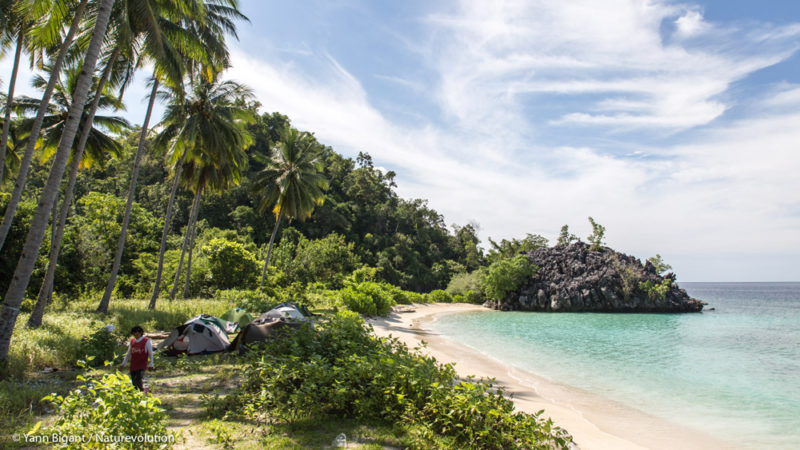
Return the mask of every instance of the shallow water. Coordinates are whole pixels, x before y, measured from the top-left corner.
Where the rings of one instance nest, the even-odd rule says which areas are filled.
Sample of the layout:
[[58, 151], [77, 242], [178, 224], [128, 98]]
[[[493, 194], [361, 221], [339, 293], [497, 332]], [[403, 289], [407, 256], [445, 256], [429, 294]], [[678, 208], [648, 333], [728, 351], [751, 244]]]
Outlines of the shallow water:
[[463, 313], [440, 317], [432, 326], [435, 330], [502, 361], [552, 380], [583, 389], [749, 448], [800, 448], [800, 283], [681, 283], [691, 296], [708, 302], [715, 310], [697, 314], [627, 314], [492, 312]]

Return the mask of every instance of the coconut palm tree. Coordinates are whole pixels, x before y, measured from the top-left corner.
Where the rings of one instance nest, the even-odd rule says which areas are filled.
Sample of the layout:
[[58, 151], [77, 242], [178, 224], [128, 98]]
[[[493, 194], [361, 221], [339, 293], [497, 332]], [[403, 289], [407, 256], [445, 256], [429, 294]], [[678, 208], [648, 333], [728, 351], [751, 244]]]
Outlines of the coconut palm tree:
[[[0, 364], [7, 359], [10, 342], [17, 316], [29, 282], [44, 235], [53, 204], [61, 182], [71, 148], [78, 129], [96, 64], [99, 57], [109, 21], [114, 0], [100, 0], [94, 22], [94, 29], [78, 79], [66, 123], [45, 185], [40, 196], [36, 210], [33, 215], [20, 258], [4, 299], [2, 312], [0, 312]], [[36, 129], [29, 138], [29, 145], [34, 144], [40, 130]], [[41, 105], [39, 111], [46, 109], [47, 105]]]
[[281, 133], [281, 139], [273, 148], [272, 158], [258, 157], [265, 165], [264, 169], [258, 173], [253, 189], [262, 196], [258, 209], [262, 214], [271, 209], [276, 217], [275, 225], [269, 241], [267, 254], [259, 285], [263, 286], [275, 237], [282, 218], [303, 220], [310, 217], [316, 205], [321, 205], [324, 201], [324, 192], [328, 187], [328, 182], [322, 174], [322, 163], [316, 148], [316, 141], [309, 133], [301, 132], [287, 125]]
[[[29, 138], [25, 149], [20, 160], [19, 168], [13, 192], [0, 225], [0, 248], [1, 250], [9, 231], [24, 188], [43, 118], [45, 114], [62, 65], [75, 35], [81, 23], [88, 0], [82, 0], [78, 3], [61, 1], [23, 0], [15, 3], [15, 11], [27, 11], [28, 17], [39, 18], [38, 23], [32, 27], [31, 34], [45, 44], [55, 42], [60, 33], [60, 27], [64, 25], [63, 19], [69, 16], [69, 12], [73, 12], [71, 25], [61, 43], [56, 57], [52, 64], [51, 76], [43, 96], [40, 108], [32, 125]], [[0, 341], [0, 351], [4, 344]]]
[[[106, 312], [112, 295], [122, 257], [138, 174], [138, 170], [153, 106], [160, 82], [167, 81], [170, 88], [178, 97], [182, 97], [182, 87], [183, 65], [203, 65], [207, 67], [221, 67], [227, 64], [228, 55], [224, 43], [224, 34], [228, 33], [236, 37], [234, 20], [248, 20], [238, 10], [237, 0], [186, 0], [181, 10], [186, 12], [181, 16], [170, 14], [158, 21], [159, 29], [163, 38], [161, 42], [166, 51], [159, 57], [157, 46], [142, 55], [155, 61], [156, 71], [153, 75], [152, 88], [145, 120], [142, 130], [132, 172], [122, 230], [107, 287], [98, 307], [98, 312]], [[170, 223], [169, 207], [166, 223]], [[171, 195], [171, 201], [174, 200], [174, 191]], [[127, 8], [132, 11], [137, 8]], [[140, 2], [149, 0], [136, 0]]]
[[150, 310], [155, 307], [160, 288], [166, 242], [169, 231], [174, 199], [185, 162], [202, 161], [202, 166], [213, 165], [221, 167], [239, 160], [237, 153], [248, 146], [252, 140], [245, 126], [255, 120], [253, 111], [236, 100], [252, 99], [252, 93], [248, 88], [231, 81], [221, 82], [217, 79], [209, 80], [197, 73], [192, 78], [192, 91], [185, 97], [174, 96], [168, 105], [161, 123], [163, 130], [153, 141], [156, 148], [167, 149], [167, 160], [173, 163], [174, 180], [167, 209], [165, 224], [162, 237], [155, 283], [149, 306]]
[[[116, 97], [110, 95], [102, 89], [108, 79], [113, 64], [109, 63], [105, 67], [94, 94], [88, 100], [89, 104], [85, 107], [81, 123], [79, 140], [73, 143], [68, 182], [64, 192], [60, 213], [57, 217], [54, 210], [53, 233], [45, 276], [40, 288], [36, 304], [27, 324], [31, 329], [40, 326], [44, 311], [52, 292], [53, 283], [67, 216], [71, 202], [78, 171], [82, 167], [88, 167], [97, 161], [102, 161], [106, 153], [120, 156], [122, 145], [96, 125], [118, 134], [130, 128], [127, 121], [119, 117], [96, 115], [97, 108], [111, 108], [115, 110], [124, 109], [121, 101]], [[78, 75], [77, 67], [72, 67], [67, 72], [66, 82], [57, 84], [52, 107], [55, 113], [44, 120], [45, 125], [43, 143], [44, 156], [49, 157], [58, 144], [70, 106], [71, 95], [74, 90]], [[38, 99], [25, 98], [19, 102], [31, 110], [38, 109]], [[41, 77], [35, 77], [33, 86], [41, 88], [46, 84]], [[113, 51], [112, 58], [118, 53]]]
[[4, 3], [0, 12], [0, 17], [2, 17], [2, 29], [0, 29], [0, 48], [6, 48], [11, 42], [15, 42], [14, 60], [6, 98], [5, 116], [3, 120], [2, 131], [2, 136], [0, 139], [0, 186], [3, 186], [6, 152], [10, 130], [11, 120], [11, 106], [13, 102], [16, 80], [19, 66], [20, 58], [27, 41], [26, 32], [30, 25], [30, 20], [17, 14], [13, 7], [13, 2], [8, 1]]

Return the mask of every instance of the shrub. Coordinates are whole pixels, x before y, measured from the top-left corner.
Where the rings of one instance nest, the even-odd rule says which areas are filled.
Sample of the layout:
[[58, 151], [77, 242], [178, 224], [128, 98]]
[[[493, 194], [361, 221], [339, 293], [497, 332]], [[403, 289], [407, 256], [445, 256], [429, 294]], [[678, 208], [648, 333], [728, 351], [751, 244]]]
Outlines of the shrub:
[[120, 344], [119, 345], [120, 338], [113, 333], [102, 328], [81, 339], [81, 343], [79, 349], [81, 355], [90, 358], [90, 365], [96, 366], [100, 366], [106, 361], [113, 361], [115, 357], [115, 353], [119, 350]]
[[512, 402], [485, 380], [458, 383], [452, 365], [441, 365], [432, 358], [410, 350], [396, 339], [380, 339], [373, 336], [358, 315], [344, 310], [316, 329], [306, 326], [291, 333], [280, 334], [249, 354], [243, 368], [245, 381], [225, 398], [210, 397], [206, 399], [207, 415], [294, 423], [319, 418], [349, 418], [376, 423], [384, 423], [421, 431], [424, 441], [415, 443], [424, 449], [443, 440], [456, 448], [567, 448], [570, 436], [536, 414], [514, 413]]
[[664, 300], [672, 285], [672, 279], [666, 278], [660, 282], [662, 283], [655, 284], [649, 280], [639, 283], [639, 287], [647, 296], [650, 300], [657, 301]]
[[526, 255], [519, 255], [513, 258], [500, 260], [493, 263], [487, 270], [483, 281], [484, 292], [487, 298], [497, 301], [503, 300], [507, 294], [516, 290], [525, 280], [529, 278], [535, 273], [536, 267], [531, 264]]
[[241, 243], [221, 238], [215, 238], [202, 247], [202, 252], [208, 259], [214, 286], [218, 289], [247, 288], [254, 288], [259, 274], [259, 264], [254, 255]]
[[[63, 436], [80, 437], [82, 441], [68, 444], [67, 448], [104, 448], [109, 445], [102, 442], [103, 437], [110, 438], [121, 436], [130, 436], [135, 442], [123, 442], [116, 444], [123, 448], [158, 448], [171, 447], [175, 436], [168, 434], [164, 424], [165, 417], [158, 398], [144, 394], [132, 386], [128, 376], [117, 371], [104, 375], [100, 380], [86, 378], [82, 376], [77, 377], [83, 383], [76, 389], [64, 396], [54, 394], [45, 398], [53, 402], [58, 408], [59, 416], [52, 431]], [[146, 436], [167, 440], [167, 442], [143, 442]]]
[[443, 290], [434, 290], [426, 295], [426, 301], [433, 303], [453, 303], [453, 297], [447, 292]]
[[385, 283], [369, 282], [364, 282], [360, 283], [353, 283], [338, 291], [338, 297], [344, 306], [352, 311], [367, 315], [386, 315], [395, 303], [393, 293], [391, 289], [387, 288]]
[[238, 306], [252, 314], [267, 311], [273, 305], [279, 302], [275, 295], [270, 290], [256, 289], [251, 290], [229, 289], [225, 290], [217, 291], [216, 296], [217, 298]]
[[601, 251], [604, 244], [603, 240], [605, 235], [605, 227], [595, 222], [595, 221], [592, 217], [588, 217], [593, 230], [591, 235], [587, 239], [591, 245], [591, 250], [596, 251]]
[[[450, 295], [460, 295], [468, 298], [470, 303], [482, 303], [484, 300], [483, 294], [484, 288], [483, 279], [487, 269], [480, 269], [469, 273], [456, 274], [450, 281], [446, 289]], [[476, 293], [479, 298], [475, 298]]]

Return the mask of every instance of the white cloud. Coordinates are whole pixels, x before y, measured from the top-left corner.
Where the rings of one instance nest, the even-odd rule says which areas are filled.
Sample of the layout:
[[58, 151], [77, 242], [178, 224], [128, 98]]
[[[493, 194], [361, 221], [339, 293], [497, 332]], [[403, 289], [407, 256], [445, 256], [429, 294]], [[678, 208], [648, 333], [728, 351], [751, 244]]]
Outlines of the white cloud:
[[[314, 131], [322, 142], [349, 156], [367, 150], [378, 165], [397, 172], [400, 195], [430, 199], [432, 207], [445, 215], [447, 223], [479, 222], [482, 239], [520, 237], [530, 232], [554, 237], [565, 222], [581, 237], [589, 234], [588, 214], [607, 226], [610, 245], [645, 258], [659, 252], [678, 270], [691, 269], [682, 279], [798, 279], [800, 264], [784, 267], [772, 278], [757, 267], [776, 267], [768, 259], [800, 254], [800, 202], [793, 193], [800, 192], [800, 127], [800, 86], [784, 84], [764, 94], [762, 102], [742, 102], [743, 118], [735, 122], [717, 121], [714, 128], [686, 135], [689, 143], [655, 146], [628, 141], [628, 156], [612, 156], [590, 146], [570, 146], [569, 136], [589, 124], [597, 129], [690, 130], [720, 118], [731, 105], [724, 98], [732, 83], [792, 55], [799, 29], [794, 26], [738, 32], [705, 22], [696, 9], [622, 0], [611, 3], [583, 2], [462, 2], [456, 14], [427, 18], [437, 38], [419, 51], [440, 75], [439, 85], [420, 88], [435, 93], [446, 116], [422, 126], [392, 122], [374, 106], [380, 102], [369, 96], [356, 76], [319, 48], [312, 66], [286, 55], [263, 59], [234, 48], [230, 77], [253, 87], [265, 110], [286, 113], [298, 128]], [[564, 130], [564, 144], [548, 149], [530, 138], [549, 124]], [[546, 99], [587, 97], [586, 101], [569, 103], [572, 112], [548, 114]], [[673, 41], [660, 35], [663, 21], [675, 23], [681, 38]], [[419, 81], [374, 74], [387, 81], [420, 89]], [[545, 119], [533, 123], [525, 108], [536, 108]], [[759, 262], [738, 261], [742, 254], [761, 256]], [[697, 262], [713, 260], [713, 268]], [[716, 34], [706, 46], [700, 41]], [[731, 45], [719, 45], [733, 36]]]
[[[431, 24], [449, 31], [441, 44], [432, 47], [431, 60], [437, 61], [441, 78], [440, 95], [444, 111], [469, 126], [485, 122], [518, 124], [524, 112], [521, 103], [545, 105], [562, 95], [606, 94], [599, 107], [615, 100], [636, 101], [636, 108], [628, 109], [619, 101], [619, 111], [596, 115], [590, 99], [585, 110], [577, 110], [552, 119], [551, 124], [571, 123], [636, 128], [665, 128], [684, 129], [709, 123], [723, 114], [726, 108], [717, 97], [728, 89], [732, 83], [755, 71], [774, 64], [788, 57], [797, 47], [798, 29], [796, 25], [763, 29], [748, 34], [711, 26], [697, 9], [636, 0], [548, 2], [463, 0], [454, 14], [429, 17]], [[663, 36], [661, 24], [666, 21], [676, 24], [672, 36]], [[486, 104], [499, 105], [503, 108], [485, 108]], [[705, 46], [698, 36], [709, 38]], [[526, 94], [536, 96], [533, 100], [526, 99]]]

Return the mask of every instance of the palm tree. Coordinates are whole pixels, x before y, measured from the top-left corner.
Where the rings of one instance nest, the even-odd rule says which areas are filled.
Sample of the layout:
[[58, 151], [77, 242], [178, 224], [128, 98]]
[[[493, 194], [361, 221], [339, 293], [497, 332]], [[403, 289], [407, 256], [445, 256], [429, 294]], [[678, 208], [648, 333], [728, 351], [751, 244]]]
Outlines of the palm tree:
[[[198, 62], [208, 67], [221, 67], [228, 57], [224, 44], [224, 36], [226, 32], [236, 36], [233, 19], [248, 19], [239, 12], [236, 0], [186, 0], [180, 9], [183, 15], [175, 14], [154, 15], [158, 28], [150, 26], [151, 29], [158, 29], [161, 36], [160, 40], [144, 39], [146, 52], [142, 55], [156, 63], [149, 103], [133, 167], [122, 228], [111, 272], [107, 286], [98, 308], [98, 312], [106, 312], [113, 292], [123, 252], [132, 205], [134, 199], [139, 167], [152, 110], [160, 82], [167, 81], [169, 87], [182, 96], [182, 87], [183, 65]], [[129, 6], [128, 11], [134, 11], [141, 9]], [[155, 0], [127, 0], [142, 2]], [[170, 223], [169, 216], [165, 222]], [[153, 32], [149, 36], [157, 36]]]
[[316, 141], [309, 133], [301, 132], [287, 125], [282, 132], [280, 141], [273, 147], [273, 154], [272, 158], [258, 157], [266, 165], [258, 175], [253, 188], [263, 196], [258, 208], [262, 214], [271, 209], [277, 218], [269, 241], [267, 254], [259, 285], [263, 286], [275, 237], [282, 217], [287, 217], [290, 221], [296, 218], [300, 220], [310, 217], [316, 205], [321, 205], [324, 201], [324, 192], [328, 187], [328, 183], [322, 174], [322, 163], [316, 148]]
[[[96, 14], [94, 29], [78, 79], [67, 119], [51, 169], [30, 224], [30, 228], [25, 241], [22, 252], [9, 287], [4, 298], [3, 309], [0, 313], [0, 364], [7, 359], [10, 342], [17, 316], [37, 258], [54, 201], [58, 192], [70, 151], [79, 126], [95, 67], [101, 51], [114, 0], [101, 0]], [[34, 144], [40, 130], [36, 129], [29, 138], [29, 145]], [[40, 113], [48, 105], [40, 105]]]
[[[115, 133], [119, 133], [129, 128], [128, 122], [119, 117], [94, 115], [98, 108], [111, 108], [118, 110], [123, 108], [122, 101], [102, 91], [110, 75], [113, 59], [119, 54], [115, 49], [112, 53], [111, 60], [106, 65], [93, 96], [85, 108], [80, 128], [80, 139], [73, 144], [68, 182], [64, 192], [61, 209], [56, 222], [54, 210], [53, 233], [45, 276], [40, 288], [36, 304], [27, 324], [31, 329], [41, 325], [44, 309], [52, 293], [54, 277], [67, 217], [79, 168], [88, 166], [103, 159], [105, 152], [119, 156], [122, 145], [94, 125], [98, 125]], [[71, 95], [75, 88], [78, 72], [74, 67], [67, 71], [66, 84], [60, 82], [56, 87], [56, 93], [53, 97], [55, 114], [44, 119], [45, 125], [43, 144], [45, 156], [49, 156], [58, 143], [58, 139], [62, 134], [70, 104]], [[19, 101], [30, 109], [38, 109], [38, 101], [33, 98]], [[34, 87], [44, 87], [44, 80], [38, 76], [34, 81]]]
[[14, 11], [13, 3], [9, 1], [4, 3], [0, 12], [3, 22], [2, 30], [0, 28], [0, 47], [5, 48], [12, 41], [16, 41], [14, 59], [6, 100], [5, 115], [2, 128], [2, 136], [0, 139], [0, 186], [2, 186], [4, 175], [6, 152], [10, 130], [11, 120], [11, 106], [13, 102], [16, 80], [18, 72], [20, 58], [27, 40], [26, 36], [26, 32], [31, 22], [26, 18], [21, 16]]
[[[75, 8], [71, 25], [59, 48], [58, 53], [52, 65], [51, 76], [41, 102], [40, 108], [32, 125], [29, 138], [20, 163], [17, 177], [12, 195], [5, 212], [0, 229], [0, 248], [1, 250], [9, 231], [24, 188], [43, 118], [45, 114], [62, 65], [74, 37], [80, 25], [88, 0], [81, 0]], [[42, 39], [44, 43], [53, 42], [59, 34], [60, 26], [64, 23], [57, 20], [63, 18], [74, 4], [70, 2], [32, 0], [18, 1], [14, 10], [21, 11], [27, 11], [30, 17], [46, 17], [48, 20], [42, 20], [32, 29], [32, 33]], [[0, 341], [0, 351], [4, 344]]]
[[221, 82], [217, 80], [210, 81], [196, 73], [192, 80], [192, 91], [188, 96], [180, 97], [174, 96], [168, 105], [161, 124], [164, 130], [153, 140], [156, 148], [167, 149], [167, 159], [173, 163], [174, 179], [167, 210], [160, 250], [155, 282], [149, 305], [150, 310], [154, 308], [160, 289], [164, 255], [174, 200], [185, 161], [192, 167], [192, 160], [199, 160], [203, 166], [215, 165], [219, 168], [239, 161], [238, 153], [248, 146], [252, 140], [245, 126], [255, 120], [252, 110], [236, 100], [251, 99], [253, 94], [248, 88], [231, 81]]

